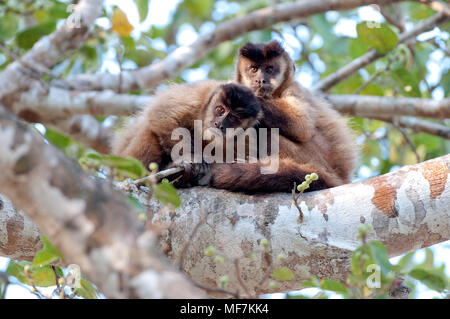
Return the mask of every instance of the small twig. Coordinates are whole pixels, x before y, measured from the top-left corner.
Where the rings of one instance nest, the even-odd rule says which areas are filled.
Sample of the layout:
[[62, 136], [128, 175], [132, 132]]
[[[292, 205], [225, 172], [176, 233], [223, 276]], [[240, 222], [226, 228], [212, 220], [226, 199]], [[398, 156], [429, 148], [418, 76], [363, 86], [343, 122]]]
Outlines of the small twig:
[[297, 201], [298, 201], [299, 196], [304, 192], [303, 190], [299, 193], [297, 197], [296, 196], [295, 191], [296, 193], [297, 186], [296, 188], [296, 184], [294, 181], [294, 187], [292, 191], [292, 195], [294, 204], [298, 210], [299, 212], [299, 222], [302, 223], [303, 221], [303, 213]]
[[[8, 287], [10, 283], [8, 276], [5, 272], [1, 271], [0, 272], [0, 281], [3, 281], [4, 285], [3, 285], [3, 290], [0, 291], [1, 292], [0, 299], [5, 299], [6, 295], [6, 292]], [[0, 286], [1, 289], [2, 287], [2, 286]]]
[[134, 184], [139, 187], [144, 185], [153, 178], [156, 180], [162, 179], [164, 178], [180, 172], [184, 171], [184, 168], [180, 167], [173, 167], [175, 168], [171, 168], [159, 172], [134, 181]]
[[248, 297], [252, 297], [252, 293], [251, 295], [247, 287], [243, 281], [240, 275], [239, 262], [240, 261], [236, 258], [234, 261], [235, 268], [236, 272], [236, 276], [238, 281], [240, 285], [241, 286]]
[[217, 292], [230, 295], [237, 299], [240, 297], [238, 293], [236, 292], [229, 291], [218, 287], [209, 287], [199, 283], [192, 280], [191, 281], [192, 283], [199, 288], [203, 289], [210, 292]]
[[51, 267], [55, 276], [56, 291], [60, 293], [59, 294], [60, 299], [64, 299], [65, 297], [64, 285], [62, 286], [60, 285], [59, 280], [60, 277], [59, 276], [57, 273], [56, 268], [54, 265], [51, 265]]
[[400, 32], [404, 32], [405, 30], [404, 20], [400, 17], [396, 15], [395, 17], [391, 16], [386, 10], [383, 6], [379, 6], [380, 12], [386, 20], [387, 21], [398, 28]]
[[421, 162], [421, 158], [419, 154], [415, 145], [403, 128], [402, 129], [396, 120], [395, 119], [392, 123], [393, 126], [401, 133], [404, 138], [404, 139], [409, 145], [415, 154], [417, 160], [417, 164]]

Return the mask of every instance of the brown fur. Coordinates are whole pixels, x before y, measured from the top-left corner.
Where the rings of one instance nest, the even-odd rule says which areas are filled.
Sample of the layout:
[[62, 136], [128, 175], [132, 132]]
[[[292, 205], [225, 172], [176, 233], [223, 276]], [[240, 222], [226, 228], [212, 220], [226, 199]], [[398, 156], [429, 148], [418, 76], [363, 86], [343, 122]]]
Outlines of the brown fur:
[[[211, 185], [218, 188], [249, 192], [288, 191], [292, 190], [294, 182], [298, 184], [304, 180], [305, 175], [315, 172], [319, 175], [319, 180], [312, 183], [310, 190], [332, 187], [349, 183], [357, 162], [357, 150], [356, 145], [344, 119], [324, 100], [313, 95], [294, 81], [294, 67], [293, 62], [277, 42], [273, 41], [268, 44], [248, 44], [241, 48], [237, 66], [236, 82], [249, 86], [255, 93], [263, 98], [263, 117], [260, 121], [262, 127], [280, 127], [280, 152], [279, 171], [274, 175], [270, 174], [264, 175], [260, 173], [261, 162], [253, 164], [244, 163], [224, 164], [214, 165]], [[261, 71], [269, 65], [279, 69], [277, 74], [267, 75], [262, 71], [253, 79], [249, 77], [249, 68], [256, 66]], [[255, 78], [260, 81], [271, 82], [272, 86], [268, 89], [262, 90], [261, 83], [255, 84]]]
[[[128, 126], [123, 134], [115, 138], [112, 149], [114, 154], [124, 157], [133, 157], [138, 159], [147, 167], [150, 163], [155, 162], [162, 168], [166, 167], [172, 160], [170, 156], [172, 149], [180, 140], [172, 140], [172, 131], [178, 128], [185, 128], [190, 131], [191, 138], [194, 138], [194, 120], [202, 120], [203, 132], [197, 132], [203, 135], [207, 129], [214, 127], [221, 130], [228, 128], [244, 128], [253, 127], [262, 115], [260, 102], [248, 88], [235, 84], [226, 84], [222, 82], [210, 80], [206, 80], [190, 84], [174, 85], [158, 93], [152, 101], [143, 112], [135, 118], [135, 122]], [[218, 116], [214, 111], [217, 106], [223, 106], [225, 111], [222, 116]], [[204, 141], [203, 148], [210, 141]]]
[[[357, 152], [351, 135], [344, 120], [327, 102], [303, 89], [293, 79], [293, 67], [288, 67], [291, 61], [286, 52], [278, 50], [276, 45], [272, 44], [270, 50], [263, 50], [263, 60], [268, 56], [279, 61], [280, 75], [273, 90], [259, 99], [264, 117], [257, 116], [251, 121], [239, 117], [240, 125], [251, 126], [255, 121], [260, 120], [259, 127], [280, 127], [280, 154], [279, 169], [277, 173], [264, 175], [260, 172], [261, 162], [253, 164], [246, 163], [214, 164], [206, 170], [203, 165], [193, 166], [187, 170], [189, 177], [200, 179], [206, 174], [211, 174], [210, 179], [203, 183], [214, 187], [247, 192], [260, 192], [291, 191], [294, 183], [300, 184], [308, 173], [316, 172], [319, 176], [319, 180], [312, 183], [310, 190], [320, 189], [337, 186], [349, 182], [356, 164]], [[216, 100], [224, 100], [228, 95], [218, 92], [222, 82], [208, 80], [190, 84], [172, 86], [158, 94], [135, 123], [129, 126], [123, 135], [114, 142], [113, 152], [118, 155], [136, 157], [146, 165], [152, 162], [158, 163], [162, 168], [170, 163], [170, 153], [173, 147], [178, 141], [171, 141], [171, 133], [175, 128], [184, 127], [190, 130], [193, 136], [193, 120], [204, 120], [204, 130], [217, 120], [205, 111], [208, 105], [215, 106]], [[238, 70], [248, 64], [248, 57], [239, 58]], [[241, 73], [241, 84], [245, 82]]]
[[213, 92], [223, 82], [208, 80], [189, 84], [174, 85], [158, 93], [144, 111], [135, 118], [135, 122], [128, 126], [123, 134], [115, 138], [113, 142], [112, 153], [124, 157], [133, 157], [138, 159], [147, 167], [150, 163], [154, 162], [163, 168], [171, 161], [170, 154], [173, 147], [178, 141], [170, 139], [173, 130], [180, 127], [184, 127], [191, 131], [193, 137], [193, 126], [194, 120], [203, 120], [203, 109], [208, 100]]

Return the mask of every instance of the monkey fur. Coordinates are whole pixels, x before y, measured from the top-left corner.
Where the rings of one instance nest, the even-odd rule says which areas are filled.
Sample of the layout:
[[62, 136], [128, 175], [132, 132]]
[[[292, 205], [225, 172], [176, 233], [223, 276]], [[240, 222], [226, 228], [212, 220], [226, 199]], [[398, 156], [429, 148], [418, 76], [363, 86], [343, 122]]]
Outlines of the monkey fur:
[[[272, 42], [267, 45], [247, 45], [241, 48], [238, 64], [237, 81], [249, 87], [259, 97], [256, 99], [239, 85], [227, 85], [222, 82], [211, 80], [201, 81], [193, 84], [175, 85], [159, 93], [136, 121], [126, 129], [125, 133], [114, 141], [112, 153], [125, 157], [129, 156], [137, 158], [143, 162], [145, 166], [152, 162], [158, 163], [161, 168], [167, 167], [171, 160], [170, 155], [172, 148], [178, 141], [171, 140], [172, 129], [185, 126], [193, 134], [193, 120], [203, 120], [203, 130], [213, 127], [221, 129], [241, 127], [245, 129], [252, 126], [272, 128], [280, 127], [279, 148], [279, 170], [274, 174], [261, 174], [262, 162], [252, 163], [214, 163], [210, 165], [199, 164], [185, 165], [185, 173], [179, 186], [190, 186], [202, 179], [201, 185], [249, 193], [260, 192], [291, 191], [295, 183], [300, 184], [308, 173], [316, 172], [319, 176], [319, 180], [312, 183], [309, 190], [315, 190], [337, 186], [349, 182], [356, 163], [357, 153], [353, 139], [344, 120], [327, 102], [303, 89], [293, 79], [294, 66], [291, 59], [278, 43]], [[270, 77], [262, 72], [261, 81], [252, 83], [247, 71], [249, 67], [255, 66], [256, 60], [258, 68], [271, 66], [275, 70]], [[223, 116], [216, 114], [219, 108]]]
[[[280, 130], [279, 145], [280, 154], [279, 169], [275, 175], [270, 174], [264, 175], [260, 173], [261, 163], [239, 163], [214, 165], [210, 185], [230, 190], [250, 192], [285, 191], [291, 191], [295, 182], [299, 185], [304, 179], [305, 175], [315, 172], [319, 175], [319, 180], [312, 183], [309, 190], [315, 190], [337, 186], [349, 183], [357, 162], [357, 148], [351, 133], [346, 125], [346, 121], [323, 99], [313, 95], [294, 81], [295, 66], [287, 53], [276, 40], [265, 44], [256, 44], [248, 43], [239, 50], [239, 56], [237, 64], [236, 81], [248, 87], [263, 100], [262, 105], [264, 117], [259, 121], [269, 127], [284, 126], [284, 131]], [[290, 114], [288, 118], [280, 118], [280, 114]]]
[[[254, 127], [262, 116], [261, 106], [260, 102], [250, 89], [240, 85], [232, 84], [211, 80], [205, 80], [190, 84], [174, 85], [158, 93], [142, 113], [135, 117], [135, 121], [126, 128], [124, 132], [114, 139], [112, 147], [112, 153], [123, 157], [133, 157], [139, 159], [146, 167], [153, 162], [157, 163], [160, 168], [166, 168], [171, 162], [171, 151], [178, 141], [172, 139], [172, 131], [177, 128], [187, 128], [192, 136], [194, 136], [194, 120], [201, 120], [203, 132], [199, 132], [202, 136], [210, 128], [220, 129], [224, 133], [227, 128], [241, 128], [245, 130], [250, 127]], [[206, 145], [205, 141], [202, 148]]]

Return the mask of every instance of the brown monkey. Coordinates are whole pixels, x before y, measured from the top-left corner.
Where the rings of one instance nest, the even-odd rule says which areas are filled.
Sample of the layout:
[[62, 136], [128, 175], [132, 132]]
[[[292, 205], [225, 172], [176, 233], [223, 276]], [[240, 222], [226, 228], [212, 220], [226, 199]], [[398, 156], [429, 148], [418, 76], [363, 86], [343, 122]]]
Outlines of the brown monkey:
[[235, 84], [226, 84], [222, 82], [210, 80], [206, 80], [190, 84], [174, 85], [157, 94], [141, 115], [136, 118], [134, 122], [126, 128], [124, 133], [113, 141], [113, 154], [125, 157], [134, 157], [138, 159], [147, 167], [150, 163], [155, 162], [162, 168], [166, 167], [172, 160], [170, 156], [173, 148], [179, 142], [172, 139], [172, 131], [178, 128], [186, 128], [190, 133], [191, 137], [194, 137], [194, 120], [202, 120], [202, 130], [200, 138], [206, 130], [213, 127], [225, 132], [226, 128], [239, 128], [245, 129], [255, 126], [258, 120], [262, 117], [261, 106], [259, 101], [249, 88]]
[[351, 134], [344, 119], [324, 100], [313, 95], [294, 81], [294, 63], [278, 42], [274, 41], [267, 44], [255, 44], [249, 43], [240, 48], [236, 78], [237, 82], [247, 86], [262, 99], [263, 118], [259, 120], [261, 126], [275, 127], [280, 126], [280, 138], [279, 171], [275, 174], [260, 174], [262, 163], [240, 163], [215, 165], [211, 168], [213, 173], [209, 184], [214, 187], [246, 192], [287, 191], [292, 190], [294, 182], [298, 184], [303, 181], [306, 174], [316, 172], [319, 176], [319, 180], [312, 183], [310, 190], [314, 190], [336, 186], [350, 182], [352, 174], [357, 162], [357, 149]]
[[258, 96], [271, 102], [267, 106], [264, 110], [264, 118], [267, 125], [271, 127], [276, 124], [283, 128], [281, 134], [295, 141], [306, 142], [314, 135], [316, 116], [315, 111], [310, 109], [310, 101], [307, 100], [308, 92], [304, 89], [294, 80], [295, 64], [288, 54], [277, 41], [273, 41], [266, 44], [262, 43], [257, 44], [249, 43], [240, 48], [239, 53], [236, 70], [236, 81], [248, 87]]
[[[115, 141], [114, 153], [121, 156], [134, 156], [147, 165], [151, 162], [157, 162], [162, 168], [170, 162], [170, 153], [176, 142], [171, 139], [172, 130], [183, 126], [193, 133], [193, 120], [204, 120], [204, 130], [213, 127], [223, 129], [233, 127], [249, 128], [258, 123], [259, 127], [270, 127], [271, 118], [266, 114], [261, 117], [260, 108], [266, 110], [274, 107], [269, 100], [255, 98], [251, 91], [240, 86], [231, 84], [226, 85], [216, 81], [203, 81], [193, 84], [173, 86], [158, 94], [134, 125], [130, 125], [124, 136]], [[339, 185], [349, 181], [350, 176], [348, 172], [352, 170], [355, 155], [350, 136], [343, 121], [336, 112], [332, 111], [324, 101], [317, 105], [326, 111], [317, 111], [319, 128], [311, 141], [302, 143], [294, 142], [280, 135], [280, 152], [279, 171], [274, 174], [261, 175], [262, 162], [252, 163], [213, 164], [210, 169], [204, 165], [186, 165], [187, 170], [183, 178], [185, 185], [193, 185], [201, 179], [201, 183], [220, 188], [250, 192], [291, 191], [294, 182], [300, 183], [308, 173], [317, 172], [321, 178], [312, 184], [310, 190], [320, 189]], [[335, 165], [333, 156], [339, 162], [348, 159], [347, 163], [348, 169], [343, 170], [345, 177], [341, 177], [340, 164]]]

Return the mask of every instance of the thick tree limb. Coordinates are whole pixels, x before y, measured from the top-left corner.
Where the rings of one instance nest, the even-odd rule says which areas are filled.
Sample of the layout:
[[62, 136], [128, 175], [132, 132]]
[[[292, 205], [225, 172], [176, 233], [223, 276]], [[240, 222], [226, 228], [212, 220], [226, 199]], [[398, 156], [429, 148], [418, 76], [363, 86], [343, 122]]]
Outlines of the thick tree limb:
[[68, 78], [72, 86], [80, 90], [99, 90], [110, 89], [122, 92], [155, 87], [163, 81], [176, 77], [180, 71], [196, 62], [200, 58], [207, 54], [221, 43], [235, 38], [250, 31], [268, 28], [279, 22], [287, 21], [333, 10], [339, 11], [347, 10], [366, 5], [375, 4], [381, 5], [404, 1], [400, 0], [326, 0], [319, 1], [312, 0], [307, 0], [296, 2], [279, 4], [252, 12], [244, 16], [230, 20], [216, 26], [213, 31], [202, 36], [190, 46], [178, 48], [164, 59], [152, 65], [135, 70], [122, 72], [121, 75], [103, 73], [90, 75], [84, 74]]
[[71, 91], [55, 87], [45, 88], [37, 82], [28, 91], [12, 93], [10, 101], [7, 105], [9, 109], [22, 118], [28, 121], [45, 123], [50, 122], [56, 123], [58, 121], [67, 119], [74, 115], [85, 114], [89, 114], [93, 116], [124, 115], [134, 114], [145, 106], [152, 97], [124, 94], [117, 94], [112, 91]]
[[[301, 283], [312, 276], [342, 280], [347, 276], [351, 251], [360, 245], [357, 235], [359, 226], [370, 223], [374, 228], [368, 235], [368, 240], [381, 240], [386, 246], [391, 257], [450, 239], [450, 178], [449, 174], [450, 154], [417, 165], [404, 167], [394, 172], [367, 180], [322, 191], [303, 194], [299, 201], [304, 217], [303, 222], [299, 223], [299, 213], [293, 202], [290, 194], [272, 194], [252, 196], [199, 187], [179, 191], [183, 205], [173, 213], [167, 214], [156, 201], [152, 200], [149, 207], [155, 212], [154, 223], [172, 224], [169, 232], [164, 235], [162, 245], [170, 258], [176, 262], [183, 253], [183, 268], [190, 277], [205, 286], [218, 287], [221, 276], [228, 275], [230, 279], [228, 290], [244, 292], [234, 270], [235, 258], [239, 259], [240, 277], [252, 295], [271, 292], [267, 285], [260, 285], [264, 278], [271, 278], [267, 270], [287, 265], [295, 274], [295, 279], [281, 284], [276, 291], [287, 291], [301, 288]], [[138, 190], [133, 183], [121, 186], [138, 198], [143, 205], [148, 205], [146, 189]], [[224, 264], [217, 264], [203, 253], [204, 249], [211, 245], [215, 247], [218, 255], [224, 257]], [[260, 241], [267, 238], [271, 250], [268, 261], [263, 255]], [[277, 257], [281, 253], [286, 257], [282, 263]], [[248, 258], [252, 252], [257, 258]], [[6, 228], [0, 224], [0, 231]]]
[[[59, 150], [45, 143], [39, 134], [29, 129], [26, 124], [19, 121], [1, 105], [0, 110], [0, 170], [4, 172], [0, 175], [0, 192], [12, 199], [17, 207], [23, 209], [38, 226], [62, 252], [67, 263], [77, 264], [82, 268], [83, 274], [98, 286], [103, 293], [109, 297], [130, 297], [135, 296], [145, 298], [196, 297], [204, 295], [167, 263], [155, 249], [156, 237], [151, 231], [141, 232], [143, 227], [137, 218], [137, 214], [123, 195], [116, 191], [107, 183], [84, 174], [81, 169], [64, 156]], [[25, 220], [9, 228], [11, 218], [0, 229], [5, 230], [9, 241], [16, 242], [14, 229], [25, 229]], [[2, 244], [6, 241], [2, 233]]]
[[[386, 246], [391, 257], [450, 239], [450, 154], [413, 166], [408, 166], [394, 172], [367, 180], [322, 191], [304, 194], [299, 201], [304, 215], [303, 223], [299, 223], [299, 213], [294, 205], [290, 194], [272, 194], [261, 196], [251, 196], [204, 188], [194, 188], [181, 191], [183, 207], [177, 210], [175, 215], [171, 215], [172, 227], [165, 244], [172, 249], [167, 253], [173, 260], [177, 259], [185, 242], [189, 239], [193, 228], [205, 212], [209, 214], [206, 221], [200, 228], [186, 251], [184, 269], [194, 280], [206, 285], [215, 286], [223, 275], [230, 276], [230, 290], [238, 289], [243, 293], [233, 270], [234, 259], [239, 259], [241, 277], [252, 294], [270, 292], [268, 287], [258, 285], [266, 275], [265, 270], [270, 267], [261, 254], [260, 239], [267, 238], [272, 251], [270, 257], [273, 267], [288, 266], [295, 274], [295, 279], [282, 284], [276, 291], [288, 291], [301, 288], [301, 283], [312, 275], [340, 280], [344, 279], [347, 273], [351, 251], [361, 244], [357, 237], [359, 226], [370, 223], [374, 229], [368, 234], [368, 240], [381, 240]], [[218, 255], [224, 256], [225, 263], [216, 265], [211, 258], [204, 255], [203, 250], [210, 245], [215, 246]], [[280, 253], [287, 257], [282, 263], [276, 258]], [[151, 207], [156, 211], [159, 205], [153, 201]], [[255, 259], [248, 258], [251, 253], [256, 255]], [[169, 216], [156, 216], [165, 220]]]
[[5, 70], [0, 73], [0, 103], [10, 104], [8, 102], [11, 93], [27, 89], [30, 83], [29, 73], [37, 73], [40, 79], [42, 70], [47, 70], [54, 66], [61, 58], [71, 51], [81, 46], [84, 42], [88, 34], [89, 28], [101, 13], [103, 1], [99, 0], [81, 0], [75, 8], [73, 15], [77, 17], [76, 21], [69, 19], [56, 31], [48, 36], [43, 37], [21, 58], [10, 64]]
[[[321, 91], [326, 91], [337, 84], [378, 59], [386, 55], [386, 54], [379, 53], [372, 48], [369, 52], [354, 60], [345, 66], [321, 80], [313, 87], [314, 90]], [[423, 21], [409, 31], [404, 32], [399, 36], [398, 43], [404, 43], [429, 30], [440, 24], [450, 21], [450, 18], [444, 12], [440, 12], [428, 19]]]
[[390, 117], [374, 116], [373, 119], [379, 120], [391, 123], [397, 123], [400, 127], [410, 129], [415, 132], [421, 132], [441, 137], [448, 139], [450, 139], [450, 127], [441, 125], [440, 124], [418, 119], [413, 117], [393, 117], [395, 118]]
[[393, 116], [412, 116], [436, 118], [444, 119], [445, 118], [450, 118], [450, 98], [439, 100], [416, 98], [405, 98], [407, 97], [395, 98], [374, 96], [352, 95], [328, 95], [327, 98], [339, 112], [359, 117], [382, 116], [386, 117]]
[[[76, 114], [89, 114], [95, 116], [107, 116], [111, 115], [122, 116], [132, 115], [143, 109], [151, 100], [152, 96], [140, 95], [117, 94], [111, 91], [102, 91], [74, 92], [56, 88], [51, 90], [50, 96], [44, 92], [37, 94], [30, 92], [21, 93], [17, 102], [8, 105], [14, 112], [30, 122], [55, 123]], [[362, 95], [331, 95], [323, 95], [341, 113], [360, 117], [389, 116], [404, 116], [427, 117], [440, 119], [445, 118], [450, 118], [450, 99], [438, 100], [419, 98], [366, 96]]]

